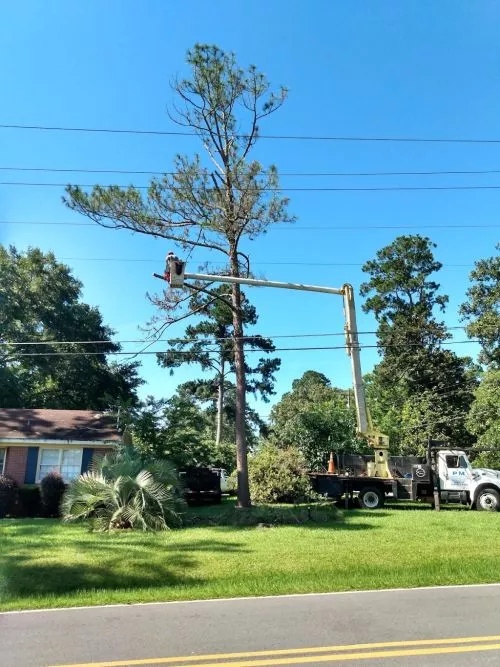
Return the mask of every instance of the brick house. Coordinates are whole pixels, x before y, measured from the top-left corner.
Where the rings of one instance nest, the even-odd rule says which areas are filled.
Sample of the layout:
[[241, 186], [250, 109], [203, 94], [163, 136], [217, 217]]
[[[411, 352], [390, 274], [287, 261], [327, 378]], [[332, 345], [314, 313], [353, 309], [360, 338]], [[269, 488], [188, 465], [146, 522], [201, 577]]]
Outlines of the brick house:
[[47, 473], [54, 471], [60, 473], [67, 483], [88, 469], [95, 454], [99, 455], [113, 450], [123, 438], [116, 428], [116, 420], [111, 416], [93, 411], [36, 409], [0, 409], [0, 472], [16, 480], [18, 484], [38, 484]]

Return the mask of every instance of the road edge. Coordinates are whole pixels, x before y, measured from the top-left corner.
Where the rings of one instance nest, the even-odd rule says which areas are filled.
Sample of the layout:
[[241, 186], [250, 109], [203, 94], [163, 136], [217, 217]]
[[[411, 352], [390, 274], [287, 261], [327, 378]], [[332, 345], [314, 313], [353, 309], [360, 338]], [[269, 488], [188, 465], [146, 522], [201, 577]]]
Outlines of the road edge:
[[402, 592], [455, 589], [500, 587], [500, 582], [494, 583], [468, 584], [422, 586], [421, 587], [354, 590], [313, 593], [298, 593], [274, 595], [250, 596], [185, 600], [159, 601], [150, 602], [122, 603], [90, 605], [14, 610], [0, 612], [0, 616], [22, 614], [70, 611], [80, 611], [98, 609], [129, 608], [168, 605], [187, 605], [209, 603], [224, 603], [236, 601], [250, 601], [270, 599], [280, 599], [301, 598], [355, 595], [362, 595], [378, 593], [393, 593]]

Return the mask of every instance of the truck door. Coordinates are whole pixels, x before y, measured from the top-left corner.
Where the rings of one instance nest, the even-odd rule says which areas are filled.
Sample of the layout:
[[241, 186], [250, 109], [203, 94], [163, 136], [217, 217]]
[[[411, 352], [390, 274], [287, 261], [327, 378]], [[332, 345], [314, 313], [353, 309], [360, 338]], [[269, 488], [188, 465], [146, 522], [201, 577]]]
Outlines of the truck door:
[[470, 466], [463, 452], [444, 451], [439, 453], [439, 468], [440, 486], [442, 490], [455, 491], [467, 490], [470, 488], [471, 472]]

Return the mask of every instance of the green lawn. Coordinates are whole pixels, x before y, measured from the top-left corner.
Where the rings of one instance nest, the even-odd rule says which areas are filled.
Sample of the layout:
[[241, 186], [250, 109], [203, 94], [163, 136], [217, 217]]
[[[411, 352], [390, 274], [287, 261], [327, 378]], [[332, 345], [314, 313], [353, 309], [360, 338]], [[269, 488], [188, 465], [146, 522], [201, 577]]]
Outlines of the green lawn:
[[[347, 512], [335, 522], [292, 526], [264, 527], [197, 526], [158, 534], [131, 533], [93, 534], [83, 525], [64, 525], [55, 520], [0, 520], [0, 610], [109, 603], [124, 603], [257, 595], [490, 582], [500, 582], [500, 515], [456, 510], [433, 511], [386, 508], [375, 512], [356, 510]], [[219, 510], [209, 509], [198, 513], [207, 519]]]

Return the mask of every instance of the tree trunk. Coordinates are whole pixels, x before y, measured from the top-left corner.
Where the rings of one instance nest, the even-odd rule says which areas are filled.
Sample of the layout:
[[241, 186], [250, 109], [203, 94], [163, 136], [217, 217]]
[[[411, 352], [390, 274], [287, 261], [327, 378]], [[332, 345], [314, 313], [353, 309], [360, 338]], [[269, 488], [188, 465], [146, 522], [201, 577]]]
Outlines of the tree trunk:
[[[232, 284], [232, 291], [234, 346], [234, 354], [236, 381], [236, 401], [235, 405], [236, 447], [237, 477], [238, 485], [237, 494], [239, 507], [248, 508], [251, 504], [248, 475], [248, 467], [245, 425], [246, 399], [246, 386], [243, 335], [243, 330], [241, 310], [241, 294], [240, 285]], [[230, 253], [231, 267], [231, 273], [234, 277], [239, 275], [237, 256], [235, 251]]]
[[220, 366], [220, 372], [218, 382], [217, 412], [216, 443], [217, 448], [220, 444], [222, 434], [223, 418], [223, 414], [224, 380], [224, 353], [225, 352], [221, 351]]

